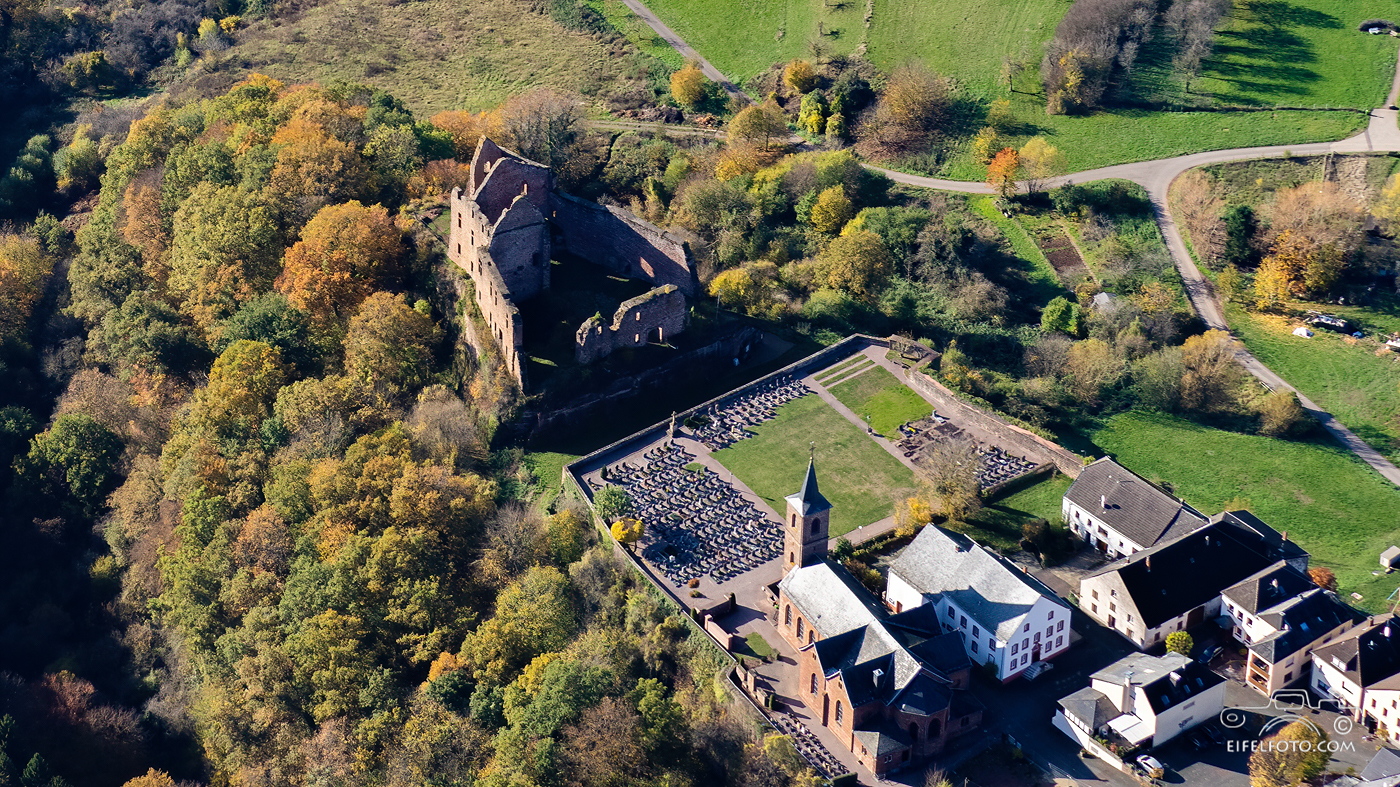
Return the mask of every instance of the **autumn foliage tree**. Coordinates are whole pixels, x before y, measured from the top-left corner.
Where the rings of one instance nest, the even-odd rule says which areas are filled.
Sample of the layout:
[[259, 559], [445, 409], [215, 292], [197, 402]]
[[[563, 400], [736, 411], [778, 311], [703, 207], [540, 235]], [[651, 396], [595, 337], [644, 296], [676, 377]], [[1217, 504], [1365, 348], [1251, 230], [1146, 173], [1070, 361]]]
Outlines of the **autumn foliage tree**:
[[1019, 153], [1014, 148], [1004, 148], [993, 157], [988, 167], [987, 182], [1001, 197], [1006, 198], [1014, 195], [1017, 190], [1017, 182], [1021, 175], [1021, 165]]
[[404, 253], [402, 234], [382, 205], [367, 206], [354, 202], [324, 207], [306, 225], [299, 241], [285, 252], [282, 271], [276, 282], [277, 289], [286, 294], [289, 302], [321, 321], [342, 320], [355, 311], [363, 300], [383, 283], [391, 282], [398, 273]]
[[694, 108], [704, 101], [706, 95], [707, 79], [698, 65], [693, 62], [688, 62], [684, 67], [672, 73], [670, 80], [670, 89], [673, 98], [684, 107]]
[[36, 238], [13, 234], [0, 234], [0, 340], [23, 338], [25, 334], [32, 311], [52, 270], [53, 261]]

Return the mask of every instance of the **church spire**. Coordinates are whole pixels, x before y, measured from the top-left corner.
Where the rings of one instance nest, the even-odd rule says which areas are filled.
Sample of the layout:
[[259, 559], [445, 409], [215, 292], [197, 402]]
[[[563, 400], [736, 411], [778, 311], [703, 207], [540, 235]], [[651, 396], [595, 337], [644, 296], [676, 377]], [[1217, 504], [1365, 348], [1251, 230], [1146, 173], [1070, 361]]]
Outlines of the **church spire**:
[[794, 508], [804, 517], [823, 511], [829, 510], [832, 506], [820, 492], [815, 469], [815, 460], [813, 451], [801, 490], [795, 495], [788, 497]]

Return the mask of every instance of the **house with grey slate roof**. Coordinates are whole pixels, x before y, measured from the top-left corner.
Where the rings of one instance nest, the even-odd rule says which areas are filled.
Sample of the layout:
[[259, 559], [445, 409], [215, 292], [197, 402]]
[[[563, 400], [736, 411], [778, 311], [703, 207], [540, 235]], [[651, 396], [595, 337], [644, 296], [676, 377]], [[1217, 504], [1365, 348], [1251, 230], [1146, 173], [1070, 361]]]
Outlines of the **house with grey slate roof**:
[[1207, 524], [1180, 537], [1134, 553], [1097, 569], [1080, 580], [1079, 607], [1096, 621], [1126, 637], [1142, 649], [1163, 642], [1169, 633], [1193, 627], [1222, 614], [1222, 592], [1281, 561], [1299, 572], [1306, 572], [1309, 554], [1247, 511], [1224, 512], [1210, 519]]
[[1317, 586], [1306, 574], [1283, 561], [1278, 561], [1222, 591], [1222, 614], [1219, 620], [1235, 639], [1248, 648], [1244, 675], [1248, 684], [1265, 695], [1308, 677], [1312, 650], [1315, 645], [1354, 626], [1363, 616], [1337, 598], [1336, 594]]
[[1373, 616], [1337, 636], [1328, 638], [1314, 648], [1311, 655], [1311, 690], [1320, 697], [1336, 702], [1343, 712], [1375, 734], [1392, 743], [1400, 742], [1400, 619], [1391, 614]]
[[809, 468], [801, 491], [787, 498], [785, 574], [778, 584], [779, 632], [797, 651], [799, 699], [812, 711], [813, 718], [830, 731], [867, 768], [878, 776], [941, 753], [951, 739], [980, 727], [983, 706], [968, 692], [971, 667], [959, 634], [945, 630], [933, 607], [921, 606], [894, 615], [842, 567], [825, 559], [831, 505], [819, 492], [814, 462]]
[[1108, 458], [1104, 457], [1086, 466], [1064, 495], [1062, 502], [1062, 516], [1072, 533], [1111, 558], [1122, 557], [1174, 539], [1206, 525], [1209, 519], [1190, 506]]
[[933, 610], [946, 629], [957, 633], [970, 660], [995, 666], [997, 677], [1005, 683], [1024, 673], [1032, 665], [1050, 660], [1070, 647], [1070, 606], [1015, 564], [981, 546], [966, 536], [929, 525], [890, 563], [885, 604], [897, 612], [926, 606]]

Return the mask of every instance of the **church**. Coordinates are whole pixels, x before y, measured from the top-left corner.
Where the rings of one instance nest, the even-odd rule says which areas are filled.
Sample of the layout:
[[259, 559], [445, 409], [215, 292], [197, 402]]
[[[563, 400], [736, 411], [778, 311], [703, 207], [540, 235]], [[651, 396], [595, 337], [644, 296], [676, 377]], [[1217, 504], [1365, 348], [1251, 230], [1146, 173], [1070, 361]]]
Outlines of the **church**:
[[779, 632], [797, 651], [800, 699], [812, 711], [813, 717], [857, 757], [860, 763], [878, 776], [942, 753], [950, 740], [979, 728], [984, 706], [969, 692], [971, 664], [959, 632], [942, 633], [936, 608], [925, 604], [894, 615], [841, 566], [827, 559], [831, 505], [819, 490], [814, 459], [810, 464], [800, 491], [786, 498], [784, 573], [778, 585]]

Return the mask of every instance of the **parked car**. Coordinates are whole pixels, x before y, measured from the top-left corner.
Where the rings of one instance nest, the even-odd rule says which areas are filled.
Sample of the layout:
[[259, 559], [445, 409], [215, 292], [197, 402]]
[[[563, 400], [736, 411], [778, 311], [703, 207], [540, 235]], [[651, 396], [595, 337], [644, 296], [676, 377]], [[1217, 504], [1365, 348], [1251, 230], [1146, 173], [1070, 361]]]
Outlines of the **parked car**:
[[1207, 665], [1224, 650], [1222, 646], [1217, 645], [1208, 647], [1203, 651], [1198, 658], [1198, 662], [1203, 665]]
[[1136, 760], [1137, 765], [1151, 778], [1162, 778], [1165, 772], [1165, 767], [1161, 762], [1151, 755], [1141, 755]]

